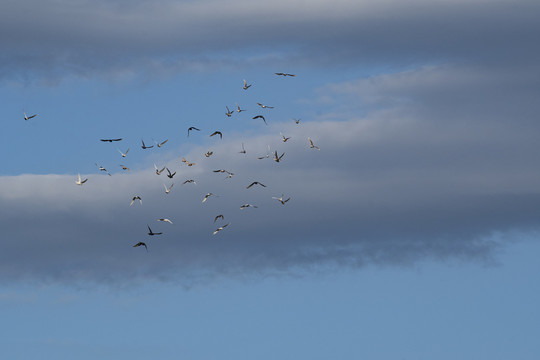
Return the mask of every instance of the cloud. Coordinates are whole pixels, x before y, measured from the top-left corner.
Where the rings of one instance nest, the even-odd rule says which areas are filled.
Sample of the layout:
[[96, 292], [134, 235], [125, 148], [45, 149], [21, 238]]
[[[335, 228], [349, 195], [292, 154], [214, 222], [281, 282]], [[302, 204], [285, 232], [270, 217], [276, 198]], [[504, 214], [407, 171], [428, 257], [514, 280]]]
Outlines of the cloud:
[[[489, 259], [493, 249], [514, 233], [537, 233], [540, 204], [540, 175], [537, 164], [537, 105], [522, 101], [538, 93], [537, 81], [518, 69], [511, 75], [488, 68], [442, 66], [430, 67], [327, 85], [317, 93], [331, 102], [332, 115], [322, 115], [315, 121], [272, 123], [258, 135], [237, 133], [212, 144], [214, 155], [206, 159], [207, 143], [181, 153], [196, 166], [180, 166], [177, 149], [147, 160], [129, 174], [91, 175], [84, 187], [75, 186], [75, 175], [24, 175], [0, 177], [0, 222], [5, 238], [0, 256], [0, 281], [36, 280], [71, 283], [90, 282], [117, 284], [150, 280], [176, 281], [187, 284], [220, 276], [255, 276], [332, 266], [360, 267], [366, 264], [408, 264], [427, 259]], [[171, 194], [165, 195], [163, 187], [174, 181], [154, 173], [153, 162], [178, 171]], [[256, 158], [267, 154], [267, 148], [285, 154], [281, 162]], [[135, 193], [143, 198], [143, 204], [128, 205]], [[147, 224], [164, 235], [148, 237]], [[271, 198], [283, 195], [292, 199], [284, 205]], [[149, 251], [131, 247], [141, 240], [147, 243]], [[227, 169], [235, 174], [229, 179], [215, 169]], [[230, 221], [231, 225], [213, 236], [215, 228]], [[266, 187], [245, 188], [253, 181], [261, 181]], [[219, 195], [202, 204], [203, 196], [208, 192]], [[321, 151], [309, 148], [307, 137], [312, 138]], [[161, 217], [171, 218], [174, 225], [156, 222]], [[212, 222], [217, 214], [225, 214], [225, 221]], [[255, 204], [259, 208], [239, 209], [245, 203]], [[283, 144], [279, 131], [292, 138]], [[237, 153], [244, 142], [248, 154]], [[187, 179], [195, 179], [197, 184], [180, 184]]]
[[258, 66], [286, 66], [292, 69], [307, 65], [316, 67], [357, 66], [406, 66], [450, 61], [505, 64], [533, 64], [538, 62], [539, 53], [531, 36], [539, 31], [536, 15], [540, 5], [534, 1], [521, 1], [519, 7], [508, 1], [485, 2], [427, 1], [419, 0], [405, 3], [393, 0], [383, 1], [309, 1], [274, 1], [269, 3], [238, 0], [225, 2], [212, 0], [200, 1], [68, 1], [50, 0], [46, 1], [4, 1], [0, 15], [0, 31], [11, 34], [0, 41], [3, 50], [0, 60], [1, 78], [60, 78], [74, 74], [85, 77], [101, 76], [105, 78], [130, 74], [191, 71], [198, 69], [246, 68], [255, 61]]

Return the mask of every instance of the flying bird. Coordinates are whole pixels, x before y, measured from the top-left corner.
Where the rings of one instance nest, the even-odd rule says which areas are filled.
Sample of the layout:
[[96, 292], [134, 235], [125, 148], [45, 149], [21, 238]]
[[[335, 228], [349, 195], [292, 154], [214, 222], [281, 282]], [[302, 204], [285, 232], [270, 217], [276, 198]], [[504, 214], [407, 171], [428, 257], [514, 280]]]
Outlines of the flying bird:
[[228, 106], [226, 106], [227, 110], [226, 115], [228, 116], [226, 117], [231, 117], [231, 116], [234, 112], [229, 109]]
[[25, 113], [24, 114], [24, 119], [27, 120], [31, 119], [37, 116], [39, 114], [34, 114], [30, 116], [26, 116], [28, 115]]
[[245, 204], [240, 207], [241, 210], [249, 207], [257, 208], [257, 206], [249, 204]]
[[286, 137], [281, 133], [280, 133], [283, 142], [287, 142], [291, 137]]
[[254, 185], [259, 185], [263, 187], [265, 187], [267, 186], [257, 181], [255, 181], [253, 182], [245, 188], [247, 189], [251, 188]]
[[119, 165], [121, 166], [123, 170], [127, 170], [129, 173], [130, 169], [124, 165]]
[[153, 145], [151, 146], [146, 146], [143, 140], [141, 140], [142, 142], [142, 149], [149, 149], [154, 147]]
[[156, 174], [159, 175], [167, 168], [165, 167], [164, 166], [161, 170], [159, 169], [158, 168], [154, 162], [154, 166]]
[[192, 183], [196, 185], [196, 184], [195, 180], [191, 179], [189, 179], [185, 181], [181, 184], [183, 185], [187, 183]]
[[246, 151], [244, 147], [244, 143], [242, 143], [242, 150], [238, 153], [246, 154]]
[[214, 223], [220, 218], [224, 220], [224, 215], [220, 214], [216, 216], [214, 220]]
[[137, 195], [133, 197], [131, 202], [130, 205], [131, 207], [137, 199], [138, 201], [139, 199], [141, 206], [142, 204], [142, 198], [139, 196]]
[[274, 156], [274, 161], [276, 162], [280, 162], [281, 158], [285, 155], [284, 154], [283, 152], [279, 157], [277, 151], [275, 151]]
[[249, 86], [244, 78], [243, 82], [244, 84], [243, 89], [246, 90], [253, 85], [249, 84]]
[[320, 150], [320, 148], [314, 145], [313, 141], [308, 137], [309, 142], [310, 144], [310, 148], [314, 148], [315, 149]]
[[260, 118], [263, 119], [263, 120], [266, 125], [268, 125], [266, 121], [264, 116], [260, 115], [258, 115], [254, 117], [251, 119], [256, 119]]
[[273, 109], [274, 107], [269, 106], [259, 103], [256, 104], [263, 108]]
[[171, 190], [174, 185], [174, 184], [173, 182], [169, 188], [167, 188], [164, 183], [165, 193], [168, 194], [169, 194]]
[[300, 118], [298, 119], [292, 118], [293, 121], [297, 124], [299, 124], [301, 119]]
[[123, 139], [121, 138], [117, 138], [115, 139], [99, 139], [103, 142], [112, 142], [110, 143], [120, 141]]
[[208, 150], [205, 154], [205, 158], [206, 156], [207, 158], [211, 156], [213, 154], [212, 150], [211, 152], [209, 148]]
[[213, 232], [213, 235], [217, 234], [218, 232], [222, 230], [229, 225], [231, 224], [229, 223], [226, 224], [220, 227]]
[[204, 197], [202, 201], [202, 203], [205, 203], [209, 197], [213, 195], [212, 193], [207, 193]]
[[148, 235], [152, 236], [156, 235], [160, 235], [163, 233], [161, 232], [153, 232], [149, 226], [147, 224], [148, 230], [149, 230]]
[[264, 156], [256, 158], [260, 160], [261, 159], [269, 158], [270, 156], [270, 147], [271, 146], [267, 145], [268, 149], [267, 154]]
[[287, 73], [277, 72], [279, 73], [275, 73], [275, 75], [282, 76], [287, 77], [285, 76], [289, 76], [293, 77], [297, 75]]
[[167, 176], [168, 177], [172, 179], [176, 173], [176, 170], [174, 173], [170, 173], [172, 172], [167, 168], [166, 169], [168, 173]]
[[190, 131], [194, 130], [199, 131], [201, 130], [195, 127], [189, 127], [188, 130], [188, 136], [189, 138]]
[[167, 222], [171, 224], [172, 224], [174, 223], [170, 220], [166, 218], [159, 218], [161, 219], [157, 219], [157, 221]]
[[247, 110], [244, 109], [241, 109], [239, 105], [237, 103], [237, 110], [235, 110], [239, 113]]
[[125, 158], [130, 149], [129, 148], [124, 152], [126, 153], [124, 153], [118, 149], [117, 149], [120, 153], [123, 158]]
[[111, 175], [107, 170], [107, 169], [102, 166], [101, 166], [96, 163], [94, 164], [100, 169], [98, 170], [106, 172], [110, 177]]
[[139, 242], [136, 244], [132, 246], [135, 247], [143, 246], [147, 249], [145, 250], [148, 251], [147, 246], [144, 242]]
[[184, 156], [181, 160], [183, 162], [187, 164], [185, 165], [192, 167], [190, 166], [196, 165], [196, 163], [192, 163], [186, 160]]
[[290, 200], [290, 197], [284, 200], [283, 197], [283, 195], [280, 196], [282, 197], [277, 198], [279, 197], [272, 197], [272, 199], [276, 199], [277, 200], [283, 205], [288, 201]]
[[167, 144], [168, 139], [164, 140], [163, 142], [159, 143], [154, 141], [158, 148], [161, 148], [166, 142]]
[[82, 180], [79, 172], [78, 176], [78, 180], [75, 181], [76, 184], [81, 186], [86, 182], [87, 182], [88, 179], [86, 179]]
[[215, 135], [219, 135], [221, 140], [222, 138], [222, 133], [220, 131], [216, 131], [209, 136], [211, 137]]

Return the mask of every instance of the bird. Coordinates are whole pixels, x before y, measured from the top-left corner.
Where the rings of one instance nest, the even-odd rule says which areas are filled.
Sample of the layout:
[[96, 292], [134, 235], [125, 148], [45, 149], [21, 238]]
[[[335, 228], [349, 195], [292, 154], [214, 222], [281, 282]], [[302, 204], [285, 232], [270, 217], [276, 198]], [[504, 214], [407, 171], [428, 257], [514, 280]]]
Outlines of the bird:
[[167, 188], [164, 183], [165, 193], [168, 194], [169, 194], [171, 190], [174, 185], [174, 184], [173, 182], [169, 188]]
[[94, 164], [100, 169], [98, 170], [106, 172], [110, 177], [111, 175], [107, 170], [107, 169], [102, 166], [101, 166], [96, 163]]
[[216, 229], [213, 233], [213, 235], [217, 234], [218, 232], [222, 230], [229, 225], [231, 224], [229, 223], [226, 224]]
[[264, 156], [256, 158], [258, 159], [262, 159], [269, 158], [270, 154], [270, 147], [271, 146], [267, 145], [268, 149], [267, 154]]
[[88, 179], [82, 180], [79, 172], [78, 176], [78, 180], [75, 181], [76, 184], [81, 186], [86, 182], [87, 182]]
[[124, 165], [119, 165], [121, 166], [123, 170], [127, 170], [129, 173], [130, 169]]
[[273, 109], [274, 107], [269, 106], [259, 103], [256, 104], [263, 108]]
[[214, 195], [215, 196], [219, 196], [217, 195], [212, 194], [214, 193], [207, 193], [204, 197], [202, 201], [202, 203], [205, 203], [210, 196]]
[[219, 135], [222, 140], [222, 133], [220, 131], [216, 131], [209, 136], [211, 137], [215, 135]]
[[26, 113], [24, 113], [24, 119], [27, 120], [31, 119], [37, 116], [39, 114], [34, 114], [29, 116], [28, 117]]
[[284, 200], [283, 201], [283, 196], [285, 195], [281, 195], [281, 197], [277, 198], [279, 197], [271, 197], [274, 199], [278, 200], [283, 205], [288, 201], [290, 200], [290, 197]]
[[310, 148], [314, 148], [315, 149], [320, 150], [320, 148], [314, 145], [313, 141], [308, 137], [309, 142], [310, 144]]
[[196, 165], [196, 163], [192, 163], [186, 160], [184, 156], [181, 160], [183, 162], [187, 164], [185, 165], [192, 167], [190, 166]]
[[167, 168], [166, 169], [168, 173], [167, 176], [168, 177], [172, 179], [176, 173], [176, 170], [174, 173], [170, 173], [172, 172]]
[[231, 116], [234, 112], [229, 110], [228, 106], [226, 106], [227, 110], [226, 115], [228, 116], [226, 117], [231, 117]]
[[138, 200], [139, 200], [141, 205], [142, 205], [142, 198], [139, 196], [137, 195], [133, 197], [131, 202], [130, 205], [131, 207], [135, 201]]
[[216, 216], [214, 220], [214, 223], [220, 218], [224, 220], [224, 215], [220, 214]]
[[249, 204], [245, 204], [240, 207], [241, 210], [249, 207], [257, 208], [257, 206]]
[[284, 142], [288, 141], [291, 137], [285, 137], [281, 132], [280, 134], [282, 138], [283, 143]]
[[132, 246], [135, 247], [143, 246], [147, 249], [145, 250], [148, 251], [147, 246], [144, 242], [139, 242], [136, 244]]
[[187, 133], [188, 131], [188, 135], [186, 136], [190, 137], [189, 136], [190, 131], [194, 130], [199, 131], [201, 130], [197, 128], [192, 126], [193, 127], [189, 127]]
[[120, 141], [123, 139], [121, 138], [116, 138], [114, 139], [99, 139], [103, 142], [112, 142], [110, 143]]
[[253, 182], [245, 188], [247, 189], [251, 188], [254, 185], [259, 185], [263, 187], [265, 187], [267, 186], [257, 181], [255, 181]]
[[301, 119], [300, 118], [298, 119], [292, 118], [293, 121], [297, 124], [299, 124]]
[[161, 232], [153, 232], [149, 226], [150, 225], [147, 225], [148, 229], [149, 230], [148, 235], [152, 236], [156, 235], [160, 235], [163, 233]]
[[156, 142], [155, 143], [159, 149], [160, 148], [169, 140], [167, 139], [165, 140], [164, 141], [160, 143]]
[[125, 158], [130, 149], [129, 148], [124, 152], [126, 153], [124, 153], [118, 149], [117, 149], [120, 153], [123, 158]]
[[153, 145], [151, 146], [146, 146], [143, 140], [141, 140], [142, 142], [142, 149], [147, 149], [155, 147]]
[[266, 121], [264, 116], [260, 115], [258, 115], [254, 117], [251, 119], [255, 119], [262, 118], [265, 124], [268, 125]]
[[159, 218], [161, 219], [157, 219], [157, 221], [167, 222], [171, 224], [172, 224], [174, 223], [170, 220], [166, 218]]
[[245, 79], [243, 81], [244, 84], [243, 89], [246, 90], [253, 85], [251, 84], [248, 85]]
[[235, 110], [239, 113], [243, 111], [247, 111], [245, 109], [241, 109], [239, 105], [237, 103], [237, 110]]
[[209, 148], [208, 150], [205, 154], [205, 157], [209, 157], [213, 154], [212, 150], [211, 152]]
[[156, 174], [159, 175], [167, 168], [165, 167], [164, 166], [161, 170], [159, 169], [158, 168], [154, 162], [154, 166]]
[[284, 153], [280, 154], [282, 155], [280, 156], [279, 157], [277, 151], [275, 151], [274, 156], [274, 161], [276, 162], [280, 162], [281, 159], [284, 155]]
[[297, 75], [287, 73], [277, 72], [279, 73], [275, 73], [275, 75], [282, 76], [289, 76], [293, 77]]
[[183, 185], [187, 183], [192, 183], [196, 185], [196, 183], [193, 179], [189, 179], [185, 181], [181, 184]]
[[246, 154], [246, 151], [244, 147], [244, 143], [242, 143], [242, 150], [238, 153]]
[[231, 172], [224, 169], [219, 169], [217, 170], [213, 170], [213, 172], [218, 173], [226, 173], [230, 176], [227, 177], [233, 177], [231, 176], [235, 174]]

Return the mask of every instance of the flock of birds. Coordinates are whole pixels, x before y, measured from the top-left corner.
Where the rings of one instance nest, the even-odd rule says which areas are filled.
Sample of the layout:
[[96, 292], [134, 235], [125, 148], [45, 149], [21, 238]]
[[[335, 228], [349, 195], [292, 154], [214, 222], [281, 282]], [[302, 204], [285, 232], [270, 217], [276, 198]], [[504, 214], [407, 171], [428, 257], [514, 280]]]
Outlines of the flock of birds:
[[[272, 154], [268, 145], [268, 149], [267, 154], [256, 158], [260, 160], [270, 158], [273, 154], [273, 160], [279, 164], [286, 153], [279, 154], [276, 149]], [[177, 171], [171, 171], [167, 166], [160, 168], [154, 163], [155, 174], [160, 175], [166, 171], [166, 175], [169, 179], [173, 179]], [[141, 139], [141, 147], [144, 151], [155, 147], [160, 148], [168, 142], [168, 138], [160, 142], [154, 141], [154, 145], [148, 145]], [[271, 197], [282, 205], [284, 205], [292, 198], [282, 195], [279, 197]], [[233, 177], [234, 173], [224, 169], [215, 169], [213, 173], [222, 173], [227, 175], [225, 179]], [[103, 138], [99, 141], [107, 143], [114, 143], [121, 142], [123, 138]], [[129, 207], [138, 202], [141, 206], [143, 201], [140, 195], [136, 195], [132, 197]], [[88, 178], [83, 179], [79, 173], [75, 182], [76, 185], [81, 186], [87, 183]], [[213, 235], [218, 234], [232, 223], [228, 222], [218, 227], [214, 230]], [[261, 181], [253, 181], [245, 189], [249, 189], [255, 186], [262, 187], [267, 187]], [[163, 232], [154, 232], [147, 224], [148, 232], [148, 236], [158, 236], [163, 234]], [[104, 167], [95, 163], [99, 171], [111, 176], [111, 173]], [[313, 142], [308, 136], [308, 144], [310, 149], [321, 150]], [[188, 161], [185, 157], [182, 157], [181, 162], [189, 167], [196, 165], [196, 163]], [[190, 126], [187, 130], [187, 137], [194, 131], [200, 132], [201, 130], [194, 126]], [[122, 158], [126, 158], [131, 148], [128, 148], [124, 151], [117, 149]], [[268, 124], [264, 115], [257, 115], [252, 117], [253, 120], [261, 119], [267, 126]], [[144, 247], [148, 252], [148, 245], [141, 241], [132, 246], [135, 247]], [[214, 224], [219, 220], [224, 221], [225, 218], [223, 214], [217, 214], [214, 219]], [[257, 205], [247, 204], [240, 205], [241, 210], [248, 208], [257, 208]], [[295, 77], [295, 74], [283, 73], [279, 72], [274, 75], [286, 77]], [[272, 109], [275, 107], [256, 102], [261, 109]], [[164, 184], [164, 190], [166, 194], [170, 193], [174, 185], [174, 182], [168, 187]], [[207, 193], [201, 202], [204, 203], [212, 196], [219, 196], [212, 193]], [[219, 131], [214, 131], [209, 137], [219, 136], [222, 140], [223, 134]], [[29, 120], [36, 117], [39, 114], [28, 115], [24, 112], [24, 119]], [[253, 85], [244, 80], [243, 90], [247, 90]], [[235, 113], [226, 106], [226, 116], [230, 117]], [[181, 184], [196, 184], [195, 180], [191, 179], [187, 179]], [[173, 224], [172, 220], [165, 218], [159, 218], [158, 221]], [[283, 142], [286, 142], [292, 138], [279, 133]], [[119, 164], [123, 171], [130, 171], [129, 167], [123, 164]], [[243, 142], [239, 153], [246, 154], [246, 150]], [[237, 104], [236, 112], [239, 113], [246, 111]], [[213, 151], [208, 150], [205, 154], [207, 158], [213, 155]], [[300, 124], [300, 119], [292, 119], [296, 124]]]

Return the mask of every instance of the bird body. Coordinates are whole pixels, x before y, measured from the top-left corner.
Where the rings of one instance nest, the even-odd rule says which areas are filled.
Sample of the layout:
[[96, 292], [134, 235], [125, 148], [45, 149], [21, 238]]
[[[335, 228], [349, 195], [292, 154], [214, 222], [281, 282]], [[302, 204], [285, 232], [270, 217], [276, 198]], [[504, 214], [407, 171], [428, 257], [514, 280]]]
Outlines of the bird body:
[[229, 223], [226, 224], [220, 227], [213, 232], [213, 235], [217, 234], [218, 232], [222, 230], [229, 225], [231, 224]]
[[283, 197], [283, 195], [280, 196], [282, 197], [277, 198], [279, 197], [272, 197], [272, 198], [277, 200], [283, 205], [288, 201], [290, 200], [290, 197], [284, 200]]
[[88, 179], [86, 179], [82, 180], [79, 172], [78, 177], [78, 178], [75, 182], [76, 184], [81, 186], [86, 182], [87, 182]]
[[142, 144], [142, 149], [149, 149], [154, 147], [153, 145], [151, 146], [146, 146], [143, 140], [141, 140]]
[[172, 224], [174, 223], [170, 220], [166, 218], [159, 218], [161, 219], [157, 219], [157, 221], [167, 222], [171, 224]]
[[130, 205], [131, 207], [135, 201], [138, 200], [139, 200], [141, 205], [142, 205], [142, 198], [139, 196], [137, 195], [133, 197], [131, 202]]
[[149, 230], [148, 235], [152, 236], [156, 235], [160, 235], [163, 233], [161, 232], [153, 232], [149, 226], [150, 225], [147, 225], [148, 229]]
[[310, 144], [310, 148], [313, 148], [317, 150], [320, 150], [320, 148], [314, 145], [313, 141], [308, 137], [308, 140]]

